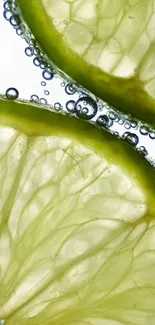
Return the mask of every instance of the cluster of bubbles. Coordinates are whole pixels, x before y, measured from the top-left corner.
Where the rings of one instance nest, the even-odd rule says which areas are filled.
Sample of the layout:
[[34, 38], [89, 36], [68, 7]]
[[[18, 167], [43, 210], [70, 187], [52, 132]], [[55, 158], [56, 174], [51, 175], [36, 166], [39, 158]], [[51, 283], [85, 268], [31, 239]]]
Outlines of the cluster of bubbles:
[[[10, 23], [15, 30], [17, 34], [23, 38], [24, 38], [27, 43], [27, 45], [25, 49], [25, 52], [26, 56], [30, 57], [34, 57], [33, 60], [33, 64], [41, 69], [42, 69], [42, 78], [47, 81], [49, 81], [53, 79], [54, 75], [54, 70], [44, 57], [43, 53], [40, 50], [35, 40], [31, 35], [31, 34], [26, 27], [23, 22], [23, 21], [20, 16], [18, 7], [15, 0], [7, 0], [9, 1], [5, 1], [3, 5], [4, 9], [3, 14], [4, 18]], [[7, 89], [5, 94], [8, 100], [9, 99], [14, 100], [18, 98], [19, 94], [18, 90], [12, 87], [8, 89]], [[45, 98], [39, 98], [39, 96], [35, 94], [33, 94], [30, 98], [31, 101], [39, 103], [43, 105], [47, 105], [47, 99]], [[45, 97], [49, 95], [50, 94], [49, 90], [45, 89], [44, 92]], [[40, 83], [44, 87], [46, 84], [45, 80]]]
[[151, 138], [149, 139], [155, 140], [155, 130], [151, 129], [147, 126], [143, 125], [141, 125], [139, 129], [141, 135], [142, 134], [144, 136], [148, 136]]
[[[138, 133], [144, 136], [148, 135], [151, 139], [155, 139], [155, 131], [148, 128], [149, 126], [141, 125], [135, 120], [133, 120], [123, 115], [97, 98], [92, 98], [91, 94], [87, 93], [83, 88], [81, 93], [80, 91], [81, 87], [71, 81], [69, 82], [62, 72], [63, 81], [61, 81], [61, 85], [69, 98], [66, 100], [65, 107], [59, 102], [55, 102], [53, 106], [54, 110], [59, 112], [65, 110], [70, 114], [87, 121], [93, 121], [97, 126], [111, 131], [115, 123], [126, 129], [121, 137], [128, 143], [134, 147], [137, 147], [139, 143], [139, 136], [135, 133]], [[60, 72], [57, 71], [48, 60], [45, 55], [40, 49], [31, 33], [21, 18], [18, 7], [15, 0], [4, 1], [4, 9], [3, 16], [13, 27], [18, 35], [26, 40], [27, 46], [26, 44], [25, 53], [27, 57], [32, 57], [34, 65], [42, 70], [42, 78], [41, 85], [43, 88], [45, 97], [40, 98], [37, 94], [32, 94], [30, 100], [33, 102], [39, 103], [43, 105], [48, 105], [47, 97], [50, 93], [48, 86], [48, 81], [51, 81], [56, 75], [60, 76]], [[16, 100], [20, 94], [16, 88], [11, 87], [6, 90], [6, 98], [12, 100]], [[146, 157], [148, 153], [144, 146], [139, 146], [138, 151]], [[120, 138], [120, 133], [115, 130], [111, 132]], [[107, 111], [102, 110], [107, 105]], [[78, 93], [78, 99], [74, 96]]]
[[9, 22], [16, 31], [17, 34], [21, 36], [24, 34], [24, 27], [21, 23], [21, 21], [20, 17], [18, 13], [18, 9], [15, 1], [13, 0], [7, 0], [9, 1], [5, 1], [3, 5], [4, 9], [3, 14], [4, 18]]

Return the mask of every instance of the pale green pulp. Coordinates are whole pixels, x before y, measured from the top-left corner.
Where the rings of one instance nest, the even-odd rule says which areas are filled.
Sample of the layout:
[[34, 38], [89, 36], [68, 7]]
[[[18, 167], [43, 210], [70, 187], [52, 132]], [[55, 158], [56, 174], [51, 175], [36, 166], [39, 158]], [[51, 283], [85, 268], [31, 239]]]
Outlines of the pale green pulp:
[[147, 218], [147, 199], [141, 186], [129, 173], [125, 172], [115, 162], [115, 153], [112, 164], [107, 155], [101, 156], [96, 148], [96, 152], [77, 141], [70, 135], [66, 133], [66, 137], [58, 134], [45, 136], [27, 135], [11, 127], [0, 126], [0, 171], [1, 175], [0, 188], [1, 197], [0, 220], [0, 319], [6, 319], [5, 324], [10, 325], [41, 324], [58, 325], [62, 324], [123, 325], [130, 324], [143, 325], [154, 324], [155, 318], [154, 304], [155, 294], [155, 248], [154, 244], [155, 232], [155, 220]]
[[151, 97], [155, 99], [155, 62], [154, 58], [155, 48], [155, 35], [154, 31], [155, 25], [155, 1], [153, 0], [74, 0], [41, 0], [55, 27], [63, 36], [64, 42], [69, 46], [72, 51], [81, 56], [88, 63], [97, 67], [113, 76], [125, 78], [129, 78], [133, 77], [137, 78], [142, 85], [144, 89]]

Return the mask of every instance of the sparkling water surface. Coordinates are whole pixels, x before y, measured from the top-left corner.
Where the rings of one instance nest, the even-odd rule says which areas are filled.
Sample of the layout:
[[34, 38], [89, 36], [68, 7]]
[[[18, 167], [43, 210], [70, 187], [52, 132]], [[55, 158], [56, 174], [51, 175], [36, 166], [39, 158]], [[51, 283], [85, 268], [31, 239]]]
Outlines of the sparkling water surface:
[[0, 94], [6, 98], [13, 100], [24, 100], [41, 105], [42, 107], [46, 107], [50, 110], [54, 110], [61, 113], [65, 113], [87, 121], [94, 124], [98, 127], [105, 129], [128, 142], [153, 164], [155, 164], [155, 149], [154, 145], [155, 135], [155, 131], [148, 126], [132, 118], [120, 113], [110, 106], [76, 83], [60, 71], [51, 63], [41, 51], [34, 38], [23, 21], [19, 13], [15, 0], [8, 1], [0, 0], [0, 42], [1, 46], [0, 55]]

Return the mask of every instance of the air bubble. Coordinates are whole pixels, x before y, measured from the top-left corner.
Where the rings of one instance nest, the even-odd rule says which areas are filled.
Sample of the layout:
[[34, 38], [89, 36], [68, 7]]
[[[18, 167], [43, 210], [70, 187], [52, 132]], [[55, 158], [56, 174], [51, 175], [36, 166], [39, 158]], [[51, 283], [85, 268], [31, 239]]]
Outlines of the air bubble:
[[9, 20], [11, 25], [15, 27], [20, 25], [20, 21], [18, 16], [17, 15], [13, 15], [9, 18], [11, 19]]
[[66, 103], [66, 108], [69, 112], [74, 113], [75, 111], [75, 101], [71, 100]]
[[76, 89], [74, 85], [72, 84], [67, 84], [65, 88], [65, 90], [68, 95], [72, 95], [76, 93]]
[[34, 49], [34, 53], [36, 56], [40, 55], [40, 50], [36, 45]]
[[96, 123], [100, 126], [102, 127], [106, 127], [110, 128], [113, 124], [113, 120], [109, 119], [110, 118], [106, 115], [100, 115], [97, 119]]
[[42, 74], [42, 75], [45, 80], [52, 80], [54, 75], [52, 70], [44, 70]]
[[125, 132], [123, 135], [123, 139], [124, 139], [130, 144], [134, 146], [136, 146], [138, 144], [139, 140], [138, 136], [136, 134], [128, 132]]
[[33, 94], [31, 97], [31, 100], [34, 101], [39, 101], [39, 99], [38, 95]]
[[40, 103], [44, 105], [47, 105], [47, 100], [44, 98], [40, 98]]
[[137, 121], [130, 121], [131, 127], [135, 129], [137, 129], [138, 125]]
[[63, 88], [65, 86], [65, 82], [62, 82], [61, 85]]
[[45, 61], [41, 60], [40, 63], [40, 68], [44, 70], [45, 68], [46, 70], [47, 64]]
[[47, 90], [45, 90], [44, 93], [45, 95], [49, 95], [51, 93]]
[[83, 119], [88, 120], [92, 119], [97, 113], [97, 105], [95, 101], [90, 97], [82, 97], [76, 102], [75, 107], [75, 112], [78, 117]]
[[46, 82], [44, 81], [42, 81], [41, 84], [43, 87], [46, 86]]
[[140, 129], [140, 133], [143, 135], [148, 135], [149, 131], [149, 128], [145, 126], [141, 126]]
[[4, 8], [5, 9], [9, 11], [10, 11], [10, 1], [6, 1], [3, 6]]
[[3, 6], [5, 7], [3, 8], [13, 13], [16, 13], [17, 11], [16, 3], [15, 3], [12, 1], [6, 1]]
[[35, 39], [30, 39], [29, 42], [29, 46], [33, 48], [35, 48], [34, 51], [34, 52], [37, 56], [39, 53], [36, 53], [36, 41]]
[[11, 87], [7, 89], [5, 94], [7, 98], [8, 99], [12, 100], [16, 100], [18, 98], [19, 94], [18, 90], [15, 88]]
[[128, 121], [126, 121], [124, 125], [124, 126], [126, 129], [130, 129], [131, 127], [131, 123]]
[[153, 141], [155, 138], [155, 131], [150, 131], [149, 136]]
[[39, 57], [35, 57], [33, 60], [34, 65], [38, 67], [40, 66], [40, 58]]
[[57, 111], [61, 111], [63, 109], [62, 105], [58, 102], [57, 101], [54, 105], [55, 110]]
[[115, 112], [111, 111], [112, 112], [108, 112], [110, 113], [108, 114], [110, 119], [115, 120], [117, 123], [119, 121], [119, 117], [118, 116]]
[[26, 48], [25, 49], [25, 54], [29, 57], [33, 56], [34, 52], [33, 48], [28, 47]]
[[9, 21], [12, 16], [12, 13], [10, 11], [4, 10], [3, 15], [6, 20]]
[[148, 155], [148, 152], [144, 146], [141, 146], [139, 149], [140, 153], [144, 155], [144, 156]]
[[113, 134], [118, 137], [120, 137], [119, 132], [115, 131]]
[[16, 30], [16, 34], [20, 36], [24, 35], [23, 34], [23, 32], [21, 28], [22, 27], [18, 27]]
[[122, 117], [120, 119], [119, 117], [118, 123], [121, 125], [123, 125], [125, 121]]

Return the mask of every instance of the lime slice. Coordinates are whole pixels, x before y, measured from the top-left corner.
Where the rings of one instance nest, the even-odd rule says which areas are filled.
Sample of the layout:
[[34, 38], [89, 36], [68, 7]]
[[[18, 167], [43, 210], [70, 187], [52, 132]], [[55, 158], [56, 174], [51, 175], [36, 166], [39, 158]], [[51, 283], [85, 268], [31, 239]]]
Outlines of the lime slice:
[[155, 311], [154, 307], [155, 295], [155, 205], [154, 197], [155, 187], [155, 171], [145, 160], [124, 143], [82, 121], [25, 104], [13, 103], [9, 101], [0, 101], [0, 108], [0, 227], [0, 318], [5, 320], [4, 325], [55, 325], [66, 324], [118, 325], [127, 324], [142, 325], [155, 324]]
[[119, 0], [115, 1], [101, 0], [32, 0], [28, 2], [27, 0], [17, 0], [25, 19], [42, 48], [53, 61], [56, 65], [85, 87], [100, 97], [119, 109], [132, 114], [149, 122], [155, 123], [155, 60], [154, 56], [155, 50], [154, 37], [155, 15], [155, 0]]

